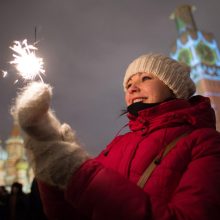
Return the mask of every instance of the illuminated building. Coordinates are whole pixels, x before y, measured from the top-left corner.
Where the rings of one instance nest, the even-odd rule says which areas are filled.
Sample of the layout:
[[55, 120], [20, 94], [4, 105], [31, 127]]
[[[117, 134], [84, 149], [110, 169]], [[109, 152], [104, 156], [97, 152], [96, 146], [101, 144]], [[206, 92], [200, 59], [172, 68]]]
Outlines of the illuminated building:
[[194, 21], [192, 13], [195, 7], [188, 5], [184, 5], [179, 7], [172, 13], [171, 18], [175, 20], [176, 25], [178, 33], [178, 37], [175, 44], [172, 48], [170, 56], [175, 59], [185, 63], [191, 67], [191, 77], [196, 84], [197, 89], [197, 93], [210, 98], [212, 105], [215, 110], [216, 117], [217, 121], [217, 129], [220, 130], [220, 55], [218, 46], [213, 34], [198, 30]]
[[24, 146], [24, 141], [20, 133], [19, 125], [15, 122], [12, 129], [11, 133], [9, 137], [5, 142], [5, 147], [3, 148], [0, 144], [0, 185], [5, 185], [9, 190], [11, 185], [15, 182], [20, 182], [23, 186], [23, 191], [25, 192], [29, 192], [30, 190], [30, 186], [32, 182], [33, 178], [33, 172], [29, 165], [29, 164], [26, 158]]

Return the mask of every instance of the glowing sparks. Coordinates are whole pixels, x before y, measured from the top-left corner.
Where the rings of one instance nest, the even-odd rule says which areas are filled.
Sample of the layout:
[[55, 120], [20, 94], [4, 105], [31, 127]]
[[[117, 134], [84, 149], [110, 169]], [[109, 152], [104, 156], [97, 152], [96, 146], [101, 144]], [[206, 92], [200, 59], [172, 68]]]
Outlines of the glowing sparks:
[[8, 72], [3, 70], [2, 71], [2, 75], [4, 79], [8, 74]]
[[15, 41], [14, 44], [10, 49], [11, 49], [17, 54], [13, 54], [14, 60], [11, 61], [10, 64], [14, 64], [17, 70], [19, 75], [20, 75], [26, 80], [33, 80], [37, 77], [39, 77], [43, 82], [41, 75], [45, 73], [45, 71], [43, 67], [43, 59], [38, 57], [35, 54], [36, 49], [37, 51], [37, 47], [30, 45], [27, 44], [27, 40], [26, 39], [21, 42], [19, 41]]

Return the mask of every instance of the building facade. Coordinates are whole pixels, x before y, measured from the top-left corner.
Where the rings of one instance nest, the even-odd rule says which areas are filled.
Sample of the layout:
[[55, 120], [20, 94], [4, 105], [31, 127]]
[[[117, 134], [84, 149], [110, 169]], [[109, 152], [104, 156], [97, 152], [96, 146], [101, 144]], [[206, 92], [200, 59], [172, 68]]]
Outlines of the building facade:
[[12, 129], [11, 133], [9, 137], [5, 142], [5, 146], [3, 148], [3, 144], [1, 141], [0, 150], [0, 185], [2, 185], [6, 186], [6, 188], [10, 189], [10, 187], [14, 182], [18, 182], [22, 184], [23, 186], [23, 191], [25, 192], [29, 192], [33, 178], [33, 172], [28, 163], [24, 147], [24, 141], [21, 135], [19, 127], [17, 123], [15, 122]]
[[172, 47], [170, 55], [173, 58], [177, 60], [185, 63], [191, 67], [191, 77], [196, 84], [197, 89], [197, 93], [210, 98], [213, 107], [215, 111], [217, 122], [217, 129], [220, 130], [220, 54], [216, 39], [212, 33], [208, 33], [197, 29], [192, 13], [195, 8], [189, 5], [184, 5], [175, 9], [171, 16], [171, 18], [175, 21], [178, 34], [178, 36], [175, 43]]

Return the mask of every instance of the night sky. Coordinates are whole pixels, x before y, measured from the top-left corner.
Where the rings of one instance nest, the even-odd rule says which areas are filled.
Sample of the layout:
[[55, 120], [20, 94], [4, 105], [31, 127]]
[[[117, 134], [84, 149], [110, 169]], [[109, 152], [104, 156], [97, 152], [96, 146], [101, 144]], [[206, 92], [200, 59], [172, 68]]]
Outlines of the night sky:
[[[0, 77], [0, 101], [1, 105], [0, 112], [0, 139], [4, 142], [9, 136], [12, 126], [12, 119], [9, 113], [10, 106], [17, 92], [25, 83], [17, 76], [13, 66], [8, 63], [12, 58], [12, 52], [9, 48], [13, 41], [27, 39], [29, 43], [34, 43], [34, 30], [37, 26], [38, 55], [44, 58], [46, 73], [43, 81], [52, 85], [54, 94], [52, 102], [52, 106], [61, 122], [68, 122], [76, 131], [79, 138], [89, 152], [95, 154], [105, 147], [127, 121], [126, 116], [120, 116], [121, 110], [125, 109], [122, 84], [124, 73], [128, 64], [139, 55], [150, 52], [159, 52], [169, 56], [171, 45], [175, 42], [177, 35], [175, 23], [169, 17], [176, 7], [185, 4], [195, 5], [197, 10], [193, 13], [198, 29], [213, 33], [217, 41], [220, 42], [220, 0], [197, 0], [191, 1], [169, 0], [58, 0], [0, 0], [0, 70], [6, 70], [10, 73], [7, 78]], [[18, 83], [14, 85], [15, 79], [20, 79]]]

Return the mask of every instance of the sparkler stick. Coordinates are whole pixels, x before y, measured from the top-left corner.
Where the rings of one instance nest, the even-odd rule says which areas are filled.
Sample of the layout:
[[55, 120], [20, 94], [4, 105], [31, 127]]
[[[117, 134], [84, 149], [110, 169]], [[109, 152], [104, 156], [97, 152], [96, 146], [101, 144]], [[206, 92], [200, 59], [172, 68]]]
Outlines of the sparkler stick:
[[15, 52], [12, 56], [14, 57], [14, 60], [10, 61], [10, 64], [14, 64], [17, 70], [18, 75], [22, 76], [23, 79], [28, 80], [34, 80], [38, 76], [43, 83], [42, 75], [41, 77], [42, 73], [44, 76], [45, 71], [43, 67], [43, 59], [39, 57], [36, 56], [35, 53], [38, 48], [32, 45], [28, 44], [26, 39], [21, 42], [19, 41], [14, 41], [14, 45], [9, 48]]

